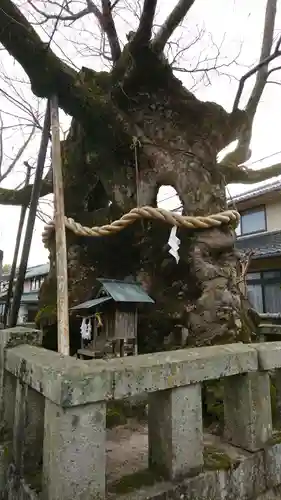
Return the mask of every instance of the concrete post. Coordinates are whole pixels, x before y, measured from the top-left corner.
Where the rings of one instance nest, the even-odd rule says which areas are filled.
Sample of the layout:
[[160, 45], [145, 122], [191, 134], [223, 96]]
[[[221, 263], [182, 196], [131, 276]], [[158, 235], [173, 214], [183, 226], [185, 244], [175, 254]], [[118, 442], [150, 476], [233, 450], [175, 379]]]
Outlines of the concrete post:
[[15, 409], [14, 418], [13, 445], [13, 460], [15, 467], [16, 475], [18, 478], [23, 477], [24, 463], [24, 454], [25, 432], [26, 413], [28, 386], [18, 379], [17, 378], [16, 387]]
[[[0, 414], [1, 436], [2, 440], [12, 440], [14, 423], [14, 418], [16, 395], [16, 384], [17, 380], [15, 376], [8, 372], [2, 371], [0, 366]], [[0, 359], [4, 354], [3, 350], [0, 354]]]
[[149, 467], [156, 468], [164, 472], [169, 479], [174, 479], [182, 476], [188, 473], [200, 470], [203, 465], [203, 434], [202, 413], [201, 390], [200, 384], [170, 389], [149, 394], [148, 428], [149, 448]]
[[[26, 435], [25, 424], [28, 419], [29, 411], [26, 407], [27, 395], [29, 392], [28, 388], [20, 383], [15, 376], [5, 370], [5, 353], [7, 348], [11, 348], [21, 344], [41, 345], [42, 339], [42, 332], [34, 329], [21, 327], [15, 327], [15, 328], [0, 330], [0, 424], [1, 428], [0, 451], [0, 467], [1, 471], [0, 494], [4, 494], [7, 479], [6, 477], [8, 464], [16, 460], [17, 474], [16, 478], [19, 478], [19, 473], [23, 473], [25, 447], [22, 437], [18, 444], [15, 441], [15, 434]], [[27, 442], [33, 445], [34, 441], [27, 438]], [[29, 428], [27, 434], [32, 433]], [[43, 421], [39, 423], [43, 426]]]
[[273, 380], [275, 384], [276, 392], [276, 423], [278, 428], [281, 428], [281, 369], [276, 369], [274, 373]]
[[45, 397], [28, 386], [26, 404], [25, 436], [24, 459], [24, 474], [34, 473], [42, 467], [43, 454], [44, 421]]
[[272, 421], [269, 376], [267, 372], [255, 372], [226, 378], [224, 381], [224, 400], [225, 422], [225, 435], [228, 441], [237, 446], [250, 451], [255, 451], [263, 448], [265, 444], [272, 436]]
[[55, 404], [46, 399], [45, 414], [44, 453], [43, 458], [43, 500], [80, 500], [87, 499], [104, 500], [105, 494], [106, 452], [105, 448], [106, 434], [106, 403], [98, 403], [68, 408], [63, 408]]
[[16, 385], [16, 378], [5, 370], [5, 351], [7, 348], [11, 348], [21, 344], [41, 345], [42, 341], [42, 332], [37, 330], [23, 327], [15, 327], [15, 328], [0, 330], [0, 420], [2, 431], [2, 436], [11, 438], [13, 431]]
[[42, 332], [37, 330], [23, 327], [15, 327], [15, 328], [0, 330], [0, 423], [2, 430], [2, 436], [6, 437], [10, 437], [13, 431], [14, 411], [15, 404], [16, 378], [5, 370], [5, 351], [7, 348], [11, 348], [21, 344], [27, 344], [40, 346], [42, 342]]
[[23, 477], [25, 473], [31, 473], [34, 475], [36, 471], [40, 469], [42, 463], [43, 453], [44, 414], [44, 397], [29, 387], [17, 378], [16, 387], [15, 407], [13, 431], [13, 461], [15, 466], [16, 472], [19, 477]]

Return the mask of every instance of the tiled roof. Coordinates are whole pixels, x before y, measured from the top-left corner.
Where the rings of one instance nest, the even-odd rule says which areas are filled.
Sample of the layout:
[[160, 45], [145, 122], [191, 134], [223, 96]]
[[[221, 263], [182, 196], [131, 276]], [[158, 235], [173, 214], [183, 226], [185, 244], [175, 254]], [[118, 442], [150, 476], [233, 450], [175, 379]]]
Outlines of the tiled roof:
[[49, 270], [49, 263], [45, 263], [47, 264], [43, 264], [31, 267], [28, 268], [25, 277], [25, 279], [29, 279], [38, 276], [40, 276], [48, 274]]
[[[21, 300], [21, 304], [34, 304], [38, 303], [39, 298], [38, 295], [38, 291], [33, 291], [35, 292], [26, 292], [22, 294]], [[6, 302], [7, 296], [7, 290], [6, 292], [2, 292], [0, 295], [0, 303], [2, 304]]]
[[280, 179], [265, 183], [265, 182], [257, 184], [256, 187], [249, 190], [240, 194], [233, 196], [228, 196], [227, 199], [228, 203], [231, 204], [231, 202], [239, 202], [247, 200], [253, 198], [257, 197], [263, 194], [281, 190], [281, 179]]
[[[47, 263], [45, 264], [43, 264], [35, 266], [29, 267], [26, 272], [25, 279], [30, 279], [39, 276], [43, 276], [48, 274], [50, 265]], [[4, 282], [8, 282], [10, 278], [10, 274], [8, 273], [4, 273], [0, 279], [0, 281]]]
[[23, 293], [21, 299], [21, 303], [25, 304], [34, 303], [38, 303], [38, 292], [30, 292], [26, 293]]
[[240, 237], [236, 240], [236, 248], [243, 253], [247, 253], [247, 252], [252, 250], [254, 252], [252, 256], [253, 259], [280, 256], [281, 256], [281, 231], [273, 231], [275, 232], [264, 233], [260, 233], [255, 235]]
[[3, 282], [8, 282], [10, 279], [10, 274], [8, 273], [3, 273], [1, 277], [0, 276], [0, 281]]
[[117, 280], [109, 279], [97, 279], [102, 285], [107, 294], [111, 296], [114, 301], [119, 302], [124, 302], [147, 303], [154, 303], [154, 301], [142, 288], [138, 283], [121, 281]]

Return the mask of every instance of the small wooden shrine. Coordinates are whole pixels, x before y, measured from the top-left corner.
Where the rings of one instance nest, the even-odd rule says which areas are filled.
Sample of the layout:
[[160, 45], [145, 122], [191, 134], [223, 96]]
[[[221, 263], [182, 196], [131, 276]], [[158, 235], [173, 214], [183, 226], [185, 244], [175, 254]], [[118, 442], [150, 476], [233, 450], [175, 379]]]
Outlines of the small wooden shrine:
[[127, 353], [133, 355], [137, 355], [137, 308], [140, 303], [154, 303], [153, 299], [146, 293], [138, 283], [130, 281], [122, 281], [107, 279], [98, 279], [101, 285], [99, 290], [95, 297], [72, 308], [71, 311], [82, 318], [81, 333], [81, 348], [77, 352], [78, 357], [101, 358], [115, 356], [123, 356]]

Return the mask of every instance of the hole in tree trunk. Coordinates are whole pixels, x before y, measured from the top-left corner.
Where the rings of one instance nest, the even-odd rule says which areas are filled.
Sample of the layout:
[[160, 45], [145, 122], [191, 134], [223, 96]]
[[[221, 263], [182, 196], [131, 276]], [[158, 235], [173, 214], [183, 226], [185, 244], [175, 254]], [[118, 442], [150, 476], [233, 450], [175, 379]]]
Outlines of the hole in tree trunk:
[[98, 181], [94, 188], [89, 192], [87, 199], [87, 208], [89, 212], [92, 212], [101, 208], [105, 208], [109, 206], [110, 202], [110, 201], [102, 183]]
[[182, 207], [181, 209], [182, 204], [176, 190], [170, 185], [162, 185], [161, 187], [160, 185], [157, 195], [157, 207], [162, 208], [168, 210], [180, 212], [182, 211]]

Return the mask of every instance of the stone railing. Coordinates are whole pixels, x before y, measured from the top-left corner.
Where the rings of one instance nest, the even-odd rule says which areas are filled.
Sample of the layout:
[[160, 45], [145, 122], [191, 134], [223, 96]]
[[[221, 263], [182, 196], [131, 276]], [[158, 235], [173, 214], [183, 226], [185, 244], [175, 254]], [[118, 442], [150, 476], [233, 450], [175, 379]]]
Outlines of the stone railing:
[[[273, 442], [269, 371], [281, 368], [281, 342], [247, 345], [240, 344], [181, 350], [106, 361], [82, 361], [40, 348], [40, 332], [23, 328], [1, 330], [0, 345], [0, 405], [2, 428], [2, 446], [0, 450], [0, 498], [14, 499], [75, 500], [103, 500], [111, 497], [106, 491], [106, 402], [148, 393], [148, 468], [162, 471], [165, 480], [158, 485], [128, 495], [128, 499], [175, 499], [186, 498], [194, 500], [258, 498], [258, 494], [281, 484], [281, 445]], [[242, 450], [248, 467], [248, 476], [238, 463], [229, 470], [204, 471], [204, 447], [201, 390], [203, 381], [224, 379], [225, 442]], [[27, 485], [37, 482], [38, 494]]]
[[281, 333], [281, 313], [259, 313], [258, 340], [262, 342], [269, 340], [273, 338], [275, 340], [279, 340]]

